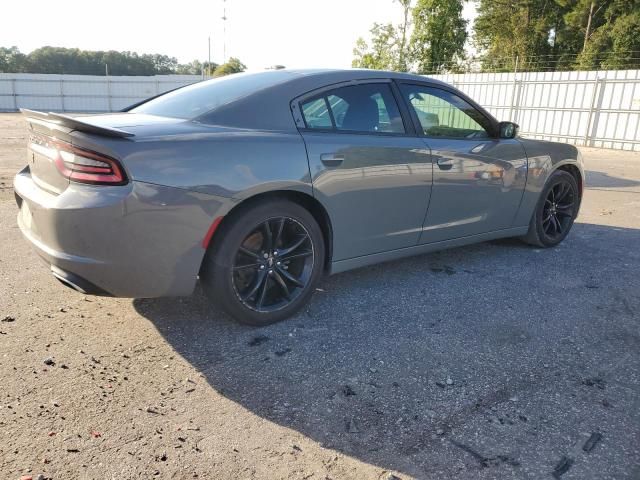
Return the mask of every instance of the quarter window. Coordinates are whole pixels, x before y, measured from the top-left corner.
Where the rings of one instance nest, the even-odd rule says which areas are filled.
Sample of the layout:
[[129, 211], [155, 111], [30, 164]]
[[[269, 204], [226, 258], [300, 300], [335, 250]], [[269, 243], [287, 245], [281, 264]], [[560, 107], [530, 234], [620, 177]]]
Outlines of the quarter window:
[[487, 119], [478, 111], [468, 103], [456, 95], [440, 89], [414, 85], [402, 85], [402, 93], [415, 112], [425, 135], [431, 137], [468, 138], [489, 138], [490, 125]]
[[302, 103], [302, 111], [307, 129], [328, 129], [347, 132], [374, 133], [404, 133], [405, 130], [399, 110], [389, 85], [382, 83], [368, 84], [344, 87], [329, 91], [321, 96]]
[[308, 128], [321, 129], [331, 129], [332, 125], [331, 116], [330, 116], [327, 103], [324, 97], [321, 97], [303, 104], [302, 107], [303, 114]]

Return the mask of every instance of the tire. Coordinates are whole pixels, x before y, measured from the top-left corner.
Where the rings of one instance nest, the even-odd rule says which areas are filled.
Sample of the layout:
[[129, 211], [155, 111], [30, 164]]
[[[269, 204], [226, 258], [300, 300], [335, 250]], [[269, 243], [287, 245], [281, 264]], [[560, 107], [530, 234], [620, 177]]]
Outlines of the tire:
[[214, 237], [214, 242], [205, 256], [201, 276], [204, 291], [209, 298], [239, 322], [255, 326], [262, 326], [274, 323], [290, 317], [308, 303], [324, 270], [325, 248], [322, 231], [310, 212], [296, 203], [281, 199], [274, 199], [242, 209], [231, 217]]
[[530, 221], [529, 230], [522, 240], [537, 247], [547, 248], [556, 246], [564, 240], [569, 232], [577, 216], [581, 200], [578, 185], [574, 177], [569, 173], [558, 169], [550, 176], [541, 193], [535, 210]]

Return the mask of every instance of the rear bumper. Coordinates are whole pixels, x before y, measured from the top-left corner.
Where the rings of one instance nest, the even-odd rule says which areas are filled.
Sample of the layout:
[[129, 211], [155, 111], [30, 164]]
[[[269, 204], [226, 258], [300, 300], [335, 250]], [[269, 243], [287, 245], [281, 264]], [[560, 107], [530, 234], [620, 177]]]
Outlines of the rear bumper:
[[225, 205], [224, 199], [173, 188], [137, 182], [115, 187], [72, 184], [59, 195], [53, 195], [39, 188], [34, 182], [27, 168], [15, 176], [14, 187], [19, 208], [18, 224], [23, 234], [37, 252], [51, 267], [53, 274], [66, 285], [88, 294], [107, 295], [121, 297], [149, 297], [187, 295], [193, 291], [204, 252], [202, 242], [213, 219], [218, 216]]

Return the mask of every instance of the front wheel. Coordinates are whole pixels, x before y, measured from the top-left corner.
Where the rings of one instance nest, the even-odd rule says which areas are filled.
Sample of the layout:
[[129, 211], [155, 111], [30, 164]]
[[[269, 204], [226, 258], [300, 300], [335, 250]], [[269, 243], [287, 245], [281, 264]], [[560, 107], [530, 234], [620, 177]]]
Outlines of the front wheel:
[[322, 233], [315, 219], [306, 209], [295, 203], [283, 200], [272, 200], [245, 210], [234, 216], [221, 232], [206, 256], [201, 277], [205, 292], [211, 299], [240, 322], [258, 326], [270, 324], [291, 316], [308, 302], [323, 271], [325, 251]]
[[523, 240], [528, 243], [540, 247], [552, 247], [560, 243], [567, 236], [578, 214], [581, 199], [577, 183], [572, 174], [559, 170], [551, 175], [541, 193], [538, 203], [531, 219], [528, 232]]

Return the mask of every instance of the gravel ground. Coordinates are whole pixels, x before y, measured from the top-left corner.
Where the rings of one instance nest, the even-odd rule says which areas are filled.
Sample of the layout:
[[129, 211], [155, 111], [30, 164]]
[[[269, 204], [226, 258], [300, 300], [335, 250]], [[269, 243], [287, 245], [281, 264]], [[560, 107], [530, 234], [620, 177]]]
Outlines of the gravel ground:
[[199, 478], [376, 479], [490, 479], [494, 478], [639, 479], [640, 471], [640, 154], [584, 148], [589, 184], [579, 220], [565, 243], [553, 250], [536, 250], [513, 240], [491, 242], [361, 269], [326, 279], [307, 310], [289, 321], [262, 329], [239, 326], [206, 304], [200, 291], [188, 298], [139, 300], [87, 297], [60, 286], [19, 234], [10, 178], [23, 165], [25, 132], [19, 115], [0, 115], [0, 414], [0, 478], [12, 480], [25, 475], [55, 479]]

